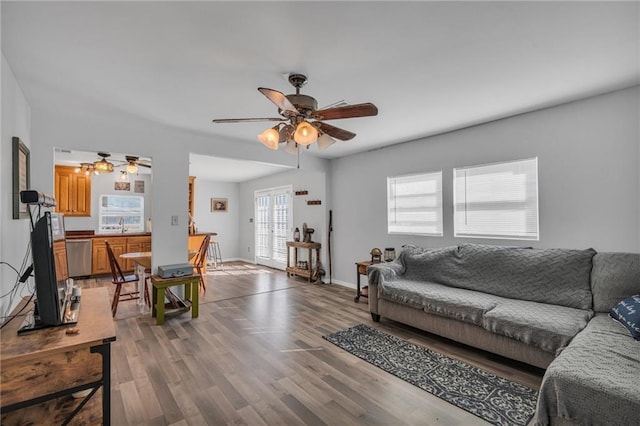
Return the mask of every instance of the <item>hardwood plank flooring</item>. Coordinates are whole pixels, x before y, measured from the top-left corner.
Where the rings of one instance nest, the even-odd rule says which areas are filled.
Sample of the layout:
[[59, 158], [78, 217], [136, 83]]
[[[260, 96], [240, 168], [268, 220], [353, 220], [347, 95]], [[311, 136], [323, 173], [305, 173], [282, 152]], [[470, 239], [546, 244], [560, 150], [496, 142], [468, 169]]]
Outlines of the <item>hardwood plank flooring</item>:
[[[486, 425], [484, 421], [349, 354], [323, 339], [323, 335], [362, 323], [532, 387], [539, 388], [543, 370], [504, 359], [383, 318], [379, 324], [372, 321], [364, 298], [357, 304], [353, 302], [354, 291], [337, 285], [316, 285], [297, 278], [287, 278], [284, 272], [246, 263], [232, 262], [210, 271], [206, 278], [207, 288], [200, 296], [200, 317], [192, 320], [189, 314], [168, 316], [163, 326], [157, 326], [149, 314], [141, 315], [135, 302], [120, 302], [115, 320], [117, 339], [112, 345], [112, 424], [117, 425], [214, 425], [223, 424], [246, 425], [304, 424], [315, 425]], [[112, 286], [107, 277], [78, 281], [85, 287]]]

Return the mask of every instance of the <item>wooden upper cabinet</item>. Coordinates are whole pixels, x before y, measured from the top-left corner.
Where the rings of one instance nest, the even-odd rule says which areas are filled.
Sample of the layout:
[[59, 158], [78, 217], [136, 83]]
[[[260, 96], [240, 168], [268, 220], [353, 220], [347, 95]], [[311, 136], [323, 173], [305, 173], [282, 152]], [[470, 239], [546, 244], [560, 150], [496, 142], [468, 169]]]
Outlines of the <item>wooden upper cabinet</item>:
[[66, 216], [91, 216], [91, 175], [87, 175], [83, 173], [76, 173], [74, 166], [55, 166], [55, 196], [57, 204], [55, 208], [56, 212], [62, 213]]

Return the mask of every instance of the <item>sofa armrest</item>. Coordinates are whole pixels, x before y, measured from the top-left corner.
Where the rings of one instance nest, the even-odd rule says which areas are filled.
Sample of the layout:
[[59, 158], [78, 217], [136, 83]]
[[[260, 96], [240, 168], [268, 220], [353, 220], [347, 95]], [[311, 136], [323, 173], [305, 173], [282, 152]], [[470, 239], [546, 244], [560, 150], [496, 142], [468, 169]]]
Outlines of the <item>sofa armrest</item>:
[[367, 268], [368, 284], [368, 301], [370, 312], [374, 314], [378, 314], [378, 286], [385, 281], [395, 281], [402, 272], [403, 268], [402, 264], [394, 261], [395, 262], [373, 264]]

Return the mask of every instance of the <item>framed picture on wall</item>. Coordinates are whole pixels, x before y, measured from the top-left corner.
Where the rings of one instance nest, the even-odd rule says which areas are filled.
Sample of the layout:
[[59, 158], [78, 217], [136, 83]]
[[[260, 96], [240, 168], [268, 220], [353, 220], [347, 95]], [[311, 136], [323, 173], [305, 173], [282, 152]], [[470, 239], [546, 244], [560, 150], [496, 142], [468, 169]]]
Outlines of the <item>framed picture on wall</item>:
[[28, 206], [20, 202], [20, 192], [29, 189], [30, 183], [30, 151], [22, 141], [17, 137], [12, 137], [12, 175], [13, 189], [13, 219], [21, 219], [29, 217]]
[[214, 212], [227, 212], [228, 210], [228, 199], [226, 198], [211, 198], [211, 211]]

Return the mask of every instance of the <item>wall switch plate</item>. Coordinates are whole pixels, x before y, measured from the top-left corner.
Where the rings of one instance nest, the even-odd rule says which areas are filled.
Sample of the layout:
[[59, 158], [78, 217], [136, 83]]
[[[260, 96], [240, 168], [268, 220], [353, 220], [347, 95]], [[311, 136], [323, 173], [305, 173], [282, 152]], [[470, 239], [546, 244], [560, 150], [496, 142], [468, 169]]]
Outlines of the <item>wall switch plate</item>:
[[177, 226], [178, 224], [178, 216], [176, 215], [172, 215], [171, 218], [171, 225], [173, 226]]

